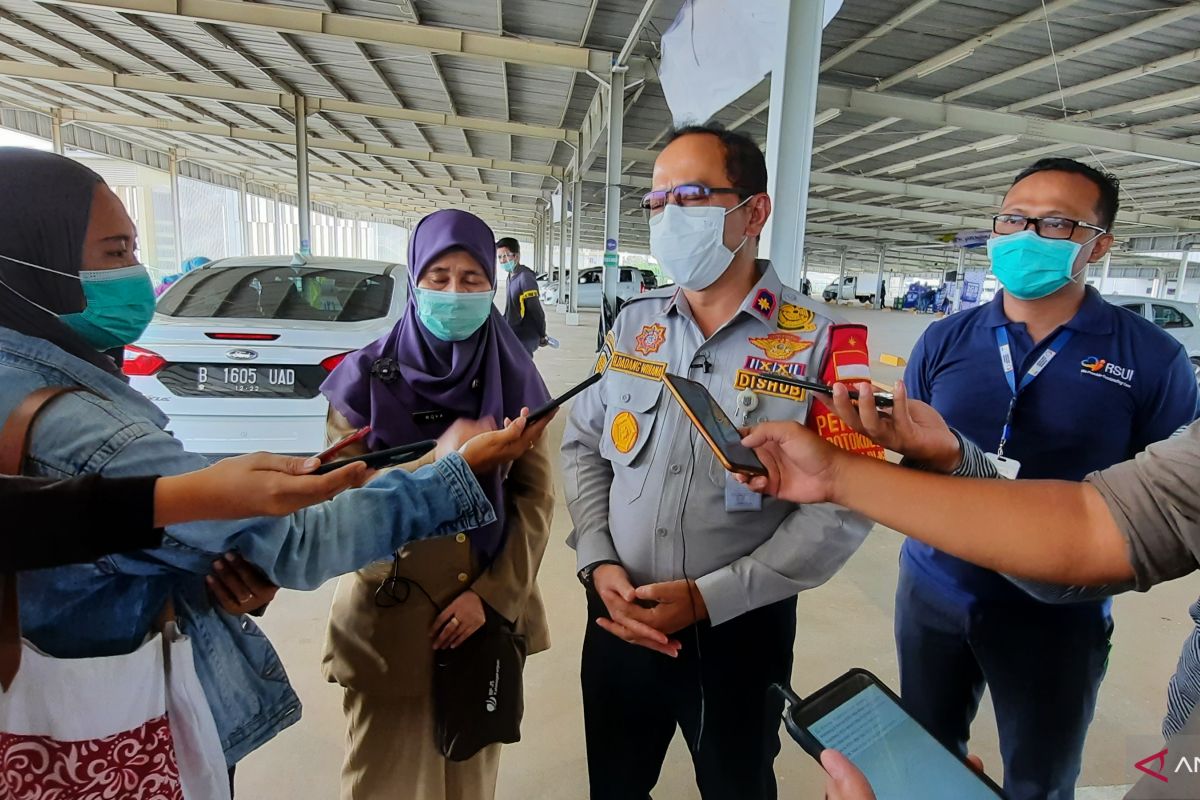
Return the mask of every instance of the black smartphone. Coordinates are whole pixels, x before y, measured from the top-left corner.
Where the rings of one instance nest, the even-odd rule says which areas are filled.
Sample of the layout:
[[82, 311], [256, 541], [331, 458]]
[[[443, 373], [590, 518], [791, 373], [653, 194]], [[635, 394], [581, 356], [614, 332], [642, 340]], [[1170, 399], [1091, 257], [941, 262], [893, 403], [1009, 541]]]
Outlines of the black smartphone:
[[545, 405], [531, 412], [528, 417], [527, 424], [535, 423], [577, 395], [594, 385], [603, 377], [603, 373], [597, 373], [592, 375], [587, 379], [558, 397], [554, 398]]
[[1005, 796], [998, 786], [945, 747], [906, 712], [899, 699], [874, 675], [864, 669], [853, 669], [802, 701], [787, 687], [775, 686], [785, 696], [784, 723], [791, 737], [816, 760], [824, 749], [837, 749], [866, 776], [879, 800], [995, 800]]
[[754, 476], [767, 476], [767, 470], [752, 450], [742, 444], [742, 435], [704, 385], [667, 372], [662, 378], [670, 392], [679, 403], [685, 414], [699, 431], [727, 471]]
[[[773, 373], [768, 373], [768, 377], [781, 383], [794, 386], [825, 395], [832, 395], [832, 386], [820, 382]], [[878, 392], [873, 394], [874, 401], [877, 408], [891, 408], [894, 404], [893, 394], [885, 392]], [[849, 390], [849, 397], [853, 400], [859, 400], [859, 393], [855, 390]]]
[[360, 456], [331, 462], [322, 465], [315, 470], [313, 474], [322, 475], [352, 463], [364, 462], [372, 469], [380, 469], [405, 463], [415, 460], [434, 450], [438, 443], [434, 440], [425, 440], [403, 446], [372, 452]]

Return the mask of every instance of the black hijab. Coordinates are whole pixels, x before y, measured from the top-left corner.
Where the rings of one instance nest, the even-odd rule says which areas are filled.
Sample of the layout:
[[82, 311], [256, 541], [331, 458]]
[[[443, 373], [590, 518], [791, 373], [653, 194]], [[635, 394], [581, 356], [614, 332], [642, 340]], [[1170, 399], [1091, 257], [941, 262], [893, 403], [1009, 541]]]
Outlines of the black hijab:
[[79, 280], [27, 266], [32, 264], [77, 277], [82, 267], [82, 254], [95, 187], [105, 182], [98, 174], [83, 165], [62, 156], [24, 148], [0, 147], [0, 325], [32, 337], [47, 340], [70, 354], [119, 376], [120, 371], [112, 359], [96, 350], [58, 319], [57, 315], [81, 312], [86, 304]]

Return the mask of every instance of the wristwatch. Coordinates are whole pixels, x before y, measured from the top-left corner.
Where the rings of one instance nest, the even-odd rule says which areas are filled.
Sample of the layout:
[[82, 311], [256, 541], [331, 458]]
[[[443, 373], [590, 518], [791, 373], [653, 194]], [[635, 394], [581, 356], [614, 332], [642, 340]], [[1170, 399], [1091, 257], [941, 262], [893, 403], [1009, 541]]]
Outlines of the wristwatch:
[[607, 564], [618, 564], [619, 562], [608, 560], [602, 560], [589, 565], [580, 570], [577, 574], [578, 579], [587, 591], [595, 592], [594, 579], [594, 574], [596, 569], [600, 566]]

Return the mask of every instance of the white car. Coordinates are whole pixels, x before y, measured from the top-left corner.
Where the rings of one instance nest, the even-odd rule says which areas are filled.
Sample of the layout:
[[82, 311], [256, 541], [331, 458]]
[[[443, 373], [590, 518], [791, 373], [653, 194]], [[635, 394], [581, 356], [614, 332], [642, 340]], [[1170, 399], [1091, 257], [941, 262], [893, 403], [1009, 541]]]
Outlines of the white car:
[[1197, 305], [1168, 299], [1122, 295], [1108, 295], [1103, 298], [1113, 304], [1130, 310], [1151, 321], [1179, 341], [1185, 349], [1192, 363], [1198, 382], [1200, 382], [1200, 315], [1197, 311]]
[[[578, 293], [578, 307], [582, 309], [600, 309], [603, 296], [603, 268], [593, 267], [580, 271], [575, 288]], [[645, 280], [640, 270], [632, 267], [621, 267], [617, 291], [617, 300], [622, 301], [647, 290]], [[544, 305], [558, 304], [559, 290], [556, 271], [552, 282], [545, 276], [538, 277], [541, 290], [541, 299]]]
[[265, 450], [282, 453], [311, 455], [324, 449], [327, 404], [318, 387], [343, 357], [389, 332], [405, 310], [408, 277], [404, 265], [352, 259], [278, 256], [223, 259], [187, 273], [170, 287], [159, 300], [154, 320], [136, 346], [126, 347], [124, 368], [132, 384], [171, 418], [169, 428], [191, 452], [220, 456]]

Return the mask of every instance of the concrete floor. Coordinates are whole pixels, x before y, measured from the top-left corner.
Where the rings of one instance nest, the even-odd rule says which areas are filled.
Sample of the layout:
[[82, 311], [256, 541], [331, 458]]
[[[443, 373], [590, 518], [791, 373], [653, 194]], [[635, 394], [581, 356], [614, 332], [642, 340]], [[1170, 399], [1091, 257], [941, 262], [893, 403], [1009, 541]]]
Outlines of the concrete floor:
[[[554, 639], [552, 650], [529, 659], [525, 674], [526, 708], [522, 742], [504, 749], [498, 795], [501, 800], [558, 800], [587, 797], [586, 771], [578, 674], [584, 615], [583, 594], [575, 578], [573, 553], [563, 544], [571, 523], [560, 496], [552, 539], [540, 575]], [[1079, 798], [1118, 798], [1133, 779], [1132, 762], [1146, 753], [1127, 753], [1127, 738], [1157, 734], [1165, 707], [1165, 687], [1191, 623], [1186, 611], [1200, 591], [1200, 582], [1190, 578], [1157, 588], [1152, 595], [1124, 595], [1115, 602], [1116, 631], [1110, 665], [1087, 746], [1080, 787], [1101, 787], [1079, 792]], [[340, 690], [320, 678], [319, 656], [333, 583], [311, 593], [281, 592], [262, 623], [278, 648], [305, 706], [303, 720], [238, 766], [239, 798], [336, 798], [343, 741]], [[801, 594], [793, 685], [803, 695], [855, 666], [868, 668], [895, 688], [898, 678], [892, 635], [893, 592], [900, 535], [879, 527], [839, 574], [826, 585]], [[584, 315], [584, 326], [571, 329], [554, 313], [550, 333], [564, 343], [561, 350], [542, 351], [537, 359], [553, 392], [568, 388], [589, 370], [594, 359], [595, 315]], [[846, 308], [846, 317], [869, 324], [872, 351], [906, 355], [932, 317]], [[781, 798], [822, 798], [822, 773], [815, 763], [787, 739], [776, 765]], [[664, 767], [655, 797], [659, 800], [697, 799], [687, 750], [678, 736]], [[976, 722], [971, 750], [980, 754], [992, 775], [1001, 780], [993, 713], [987, 701]], [[875, 377], [891, 383], [902, 371], [875, 363]], [[561, 415], [549, 434], [561, 439]]]

